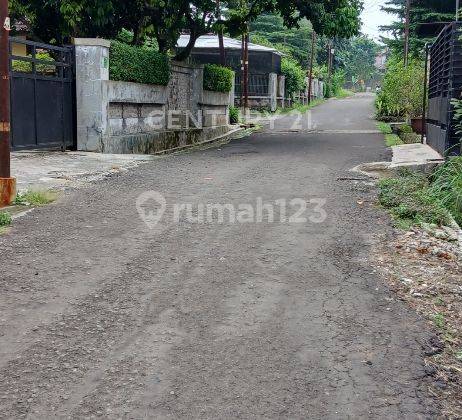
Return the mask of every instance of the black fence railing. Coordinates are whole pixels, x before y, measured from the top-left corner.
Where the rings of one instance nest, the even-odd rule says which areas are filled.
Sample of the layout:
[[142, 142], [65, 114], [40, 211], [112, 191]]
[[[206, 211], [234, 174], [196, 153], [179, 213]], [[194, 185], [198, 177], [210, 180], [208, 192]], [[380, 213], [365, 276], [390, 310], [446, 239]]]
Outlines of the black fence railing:
[[[248, 88], [249, 96], [268, 96], [269, 78], [269, 74], [249, 74], [249, 83]], [[236, 74], [235, 79], [235, 95], [238, 96], [241, 94], [241, 83], [242, 79], [240, 74]]]
[[444, 156], [458, 155], [461, 151], [460, 142], [460, 135], [456, 134], [455, 125], [453, 119], [453, 107], [450, 102], [455, 98], [460, 98], [462, 91], [462, 43], [461, 39], [462, 33], [462, 24], [454, 21], [442, 30], [430, 49], [430, 68], [428, 96], [429, 100], [427, 120], [427, 143]]

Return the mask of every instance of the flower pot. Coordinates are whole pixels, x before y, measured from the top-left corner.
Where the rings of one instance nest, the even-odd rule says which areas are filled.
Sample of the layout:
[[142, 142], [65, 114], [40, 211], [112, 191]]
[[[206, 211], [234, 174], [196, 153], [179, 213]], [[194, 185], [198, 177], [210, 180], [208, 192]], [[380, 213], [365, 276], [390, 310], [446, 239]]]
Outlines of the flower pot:
[[423, 117], [420, 117], [416, 118], [411, 118], [411, 126], [414, 132], [418, 134], [425, 134], [425, 126]]
[[8, 178], [0, 178], [0, 208], [10, 205], [14, 200], [16, 196], [16, 178], [10, 177]]

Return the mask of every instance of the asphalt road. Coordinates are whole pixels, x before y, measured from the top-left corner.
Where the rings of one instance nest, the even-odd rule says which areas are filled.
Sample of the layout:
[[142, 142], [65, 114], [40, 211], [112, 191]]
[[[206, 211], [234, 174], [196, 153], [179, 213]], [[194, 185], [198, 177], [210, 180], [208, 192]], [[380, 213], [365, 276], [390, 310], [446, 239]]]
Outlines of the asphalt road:
[[[424, 322], [391, 294], [369, 260], [374, 245], [391, 235], [388, 216], [376, 207], [374, 187], [354, 180], [350, 169], [359, 163], [387, 159], [382, 136], [369, 131], [375, 129], [371, 96], [358, 96], [352, 99], [330, 101], [312, 110], [311, 127], [293, 128], [294, 116], [279, 120], [275, 127], [220, 147], [169, 156], [64, 195], [56, 204], [36, 210], [15, 222], [11, 232], [0, 237], [0, 418], [146, 418], [417, 419], [435, 417], [423, 363], [423, 349], [431, 335]], [[159, 223], [150, 230], [139, 216], [136, 205], [142, 193], [152, 190], [164, 195], [167, 209]], [[193, 221], [177, 205], [178, 224], [175, 220], [174, 204], [191, 204], [195, 217], [206, 204], [229, 204], [239, 211], [240, 223], [213, 215], [209, 222]], [[300, 198], [309, 202], [303, 221], [287, 220], [301, 206]], [[273, 205], [274, 222], [269, 223], [267, 207], [258, 221], [258, 202]], [[144, 216], [157, 209], [150, 200], [141, 209]], [[283, 211], [283, 200], [299, 199]]]

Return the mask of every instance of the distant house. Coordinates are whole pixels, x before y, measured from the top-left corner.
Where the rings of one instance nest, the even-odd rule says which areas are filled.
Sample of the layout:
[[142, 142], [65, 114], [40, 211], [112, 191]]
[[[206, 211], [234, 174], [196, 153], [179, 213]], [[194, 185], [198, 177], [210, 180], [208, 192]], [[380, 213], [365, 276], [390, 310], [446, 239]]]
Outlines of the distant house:
[[[259, 108], [268, 108], [273, 111], [279, 106], [284, 106], [287, 101], [285, 90], [285, 79], [281, 71], [281, 61], [283, 54], [274, 48], [252, 43], [248, 43], [249, 55], [249, 82], [248, 87], [250, 107]], [[220, 53], [218, 36], [214, 34], [208, 34], [198, 38], [190, 56], [190, 62], [198, 64], [220, 64]], [[242, 75], [241, 66], [242, 51], [241, 40], [224, 36], [225, 64], [235, 71], [235, 104], [239, 105], [241, 93], [241, 79]], [[313, 79], [312, 94], [314, 98], [322, 97], [323, 83]], [[189, 35], [180, 35], [177, 45], [178, 49], [185, 48], [189, 41]], [[303, 103], [307, 101], [308, 88], [305, 92], [300, 92], [298, 98]]]
[[[255, 44], [249, 42], [249, 74], [267, 74], [272, 73], [281, 74], [281, 58], [282, 54], [273, 48]], [[196, 42], [191, 54], [191, 61], [200, 64], [212, 63], [213, 64], [220, 64], [219, 40], [217, 35], [211, 34], [199, 37]], [[226, 58], [226, 64], [236, 72], [240, 71], [241, 65], [241, 41], [234, 38], [224, 37], [224, 46]], [[189, 35], [181, 35], [177, 44], [177, 48], [185, 48], [189, 40]]]
[[388, 54], [388, 49], [384, 49], [380, 51], [379, 51], [376, 56], [375, 59], [375, 66], [379, 71], [383, 71], [385, 70]]
[[[282, 54], [276, 49], [260, 45], [249, 43], [249, 83], [248, 87], [249, 91], [249, 100], [252, 107], [267, 107], [275, 111], [277, 105], [277, 101], [281, 102], [284, 98], [284, 76], [281, 75], [281, 60]], [[198, 38], [192, 51], [190, 57], [190, 62], [198, 64], [220, 64], [220, 53], [218, 35], [210, 34]], [[236, 103], [238, 106], [241, 93], [241, 41], [224, 36], [224, 45], [226, 61], [226, 65], [235, 71], [235, 91], [234, 89]], [[177, 48], [184, 48], [187, 44], [189, 40], [189, 35], [181, 35], [177, 44]]]

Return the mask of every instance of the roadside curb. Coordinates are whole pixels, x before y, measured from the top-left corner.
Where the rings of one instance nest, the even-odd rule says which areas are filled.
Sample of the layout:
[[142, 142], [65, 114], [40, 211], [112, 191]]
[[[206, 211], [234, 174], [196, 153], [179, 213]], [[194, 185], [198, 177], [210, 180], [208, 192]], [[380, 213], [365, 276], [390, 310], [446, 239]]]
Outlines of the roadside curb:
[[245, 130], [246, 129], [242, 127], [238, 127], [222, 135], [200, 142], [177, 147], [160, 151], [152, 154], [152, 156], [160, 156], [177, 152], [193, 148], [199, 146], [208, 144], [219, 141], [225, 139]]

